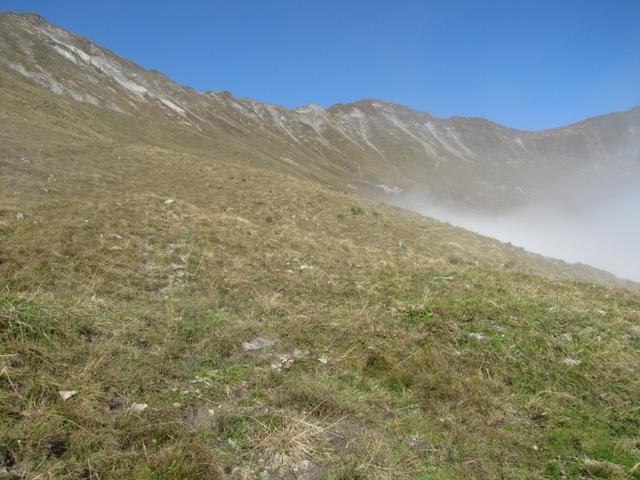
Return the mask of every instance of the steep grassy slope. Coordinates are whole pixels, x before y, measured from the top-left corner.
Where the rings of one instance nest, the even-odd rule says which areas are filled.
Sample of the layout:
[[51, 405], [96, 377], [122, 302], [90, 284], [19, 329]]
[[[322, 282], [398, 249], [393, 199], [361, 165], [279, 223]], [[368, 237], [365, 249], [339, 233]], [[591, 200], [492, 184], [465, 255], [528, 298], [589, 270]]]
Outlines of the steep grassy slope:
[[[317, 182], [258, 168], [260, 155], [167, 123], [133, 117], [56, 96], [4, 69], [0, 73], [0, 345], [0, 475], [9, 478], [343, 478], [639, 478], [640, 297], [605, 272], [550, 260], [430, 219], [330, 189]], [[76, 392], [65, 401], [59, 392]]]

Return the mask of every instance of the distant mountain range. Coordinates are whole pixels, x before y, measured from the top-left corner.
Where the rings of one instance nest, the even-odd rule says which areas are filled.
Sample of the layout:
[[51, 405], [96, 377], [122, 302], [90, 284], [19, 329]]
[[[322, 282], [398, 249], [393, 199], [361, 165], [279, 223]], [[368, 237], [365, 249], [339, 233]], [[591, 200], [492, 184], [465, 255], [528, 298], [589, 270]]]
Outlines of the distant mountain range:
[[240, 99], [227, 92], [198, 92], [189, 87], [180, 85], [158, 72], [147, 70], [88, 40], [49, 23], [36, 14], [0, 14], [0, 63], [58, 94], [128, 114], [153, 118], [187, 127], [234, 149], [237, 161], [251, 163], [317, 180], [342, 190], [353, 191], [394, 203], [404, 204], [414, 197], [440, 205], [490, 213], [501, 213], [534, 201], [554, 201], [572, 207], [598, 201], [598, 195], [638, 183], [640, 179], [640, 108], [593, 118], [561, 128], [531, 132], [508, 128], [480, 118], [451, 117], [443, 119], [393, 103], [369, 99], [347, 104], [338, 104], [326, 109], [314, 104], [292, 109], [248, 99]]

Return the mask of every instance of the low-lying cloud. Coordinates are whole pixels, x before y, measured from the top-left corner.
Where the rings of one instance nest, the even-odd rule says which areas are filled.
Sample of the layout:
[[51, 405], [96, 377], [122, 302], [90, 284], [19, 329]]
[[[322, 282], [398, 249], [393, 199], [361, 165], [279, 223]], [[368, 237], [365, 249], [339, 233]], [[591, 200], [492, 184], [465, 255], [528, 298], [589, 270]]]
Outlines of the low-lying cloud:
[[428, 203], [410, 206], [413, 210], [524, 248], [530, 251], [571, 262], [580, 262], [606, 270], [622, 278], [640, 281], [640, 188], [628, 188], [616, 192], [607, 197], [600, 197], [577, 208], [559, 207], [558, 205], [539, 203], [518, 209], [509, 214], [493, 216], [474, 214], [435, 207]]

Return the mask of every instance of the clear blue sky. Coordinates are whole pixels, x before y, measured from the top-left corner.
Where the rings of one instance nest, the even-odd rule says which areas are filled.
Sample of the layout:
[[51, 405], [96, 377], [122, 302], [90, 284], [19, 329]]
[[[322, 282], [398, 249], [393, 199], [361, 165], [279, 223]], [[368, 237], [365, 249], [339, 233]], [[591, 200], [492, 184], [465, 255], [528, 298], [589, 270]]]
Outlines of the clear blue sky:
[[615, 110], [623, 110], [640, 104], [640, 0], [437, 0], [294, 0], [176, 1], [0, 0], [0, 10], [33, 11], [138, 63], [163, 72], [179, 82], [201, 90], [229, 90], [237, 95], [292, 107], [315, 101], [323, 106], [370, 97], [394, 101], [440, 116], [460, 115], [485, 117], [509, 126], [526, 129], [554, 127]]

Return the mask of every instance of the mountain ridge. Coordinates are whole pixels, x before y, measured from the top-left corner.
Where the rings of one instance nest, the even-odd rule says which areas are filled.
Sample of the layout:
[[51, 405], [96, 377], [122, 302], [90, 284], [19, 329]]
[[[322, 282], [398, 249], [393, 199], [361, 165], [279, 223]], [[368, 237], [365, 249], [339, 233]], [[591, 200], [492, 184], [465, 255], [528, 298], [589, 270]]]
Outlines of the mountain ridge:
[[[453, 120], [457, 119], [468, 120], [478, 120], [488, 122], [494, 125], [518, 132], [539, 133], [566, 128], [606, 116], [623, 113], [631, 113], [640, 109], [640, 105], [634, 105], [624, 109], [610, 111], [592, 115], [576, 121], [553, 127], [534, 129], [524, 129], [512, 126], [477, 115], [462, 115], [456, 114], [445, 116], [438, 116], [426, 111], [397, 101], [372, 97], [366, 97], [350, 101], [334, 102], [327, 106], [323, 106], [313, 101], [297, 106], [289, 107], [277, 102], [267, 102], [253, 97], [236, 95], [230, 90], [218, 90], [209, 89], [199, 90], [187, 84], [177, 82], [161, 71], [154, 68], [142, 67], [134, 61], [127, 59], [108, 47], [99, 47], [124, 60], [134, 63], [150, 74], [158, 74], [182, 87], [203, 95], [210, 93], [217, 95], [227, 94], [236, 100], [245, 101], [252, 101], [293, 111], [311, 106], [317, 106], [324, 110], [329, 110], [335, 107], [345, 106], [376, 102], [405, 108], [420, 114], [425, 114], [433, 118], [441, 120]], [[39, 22], [52, 25], [68, 32], [63, 26], [51, 23], [41, 15], [36, 12], [20, 12], [7, 11], [0, 12], [0, 16], [10, 16], [31, 18]], [[76, 35], [90, 43], [95, 43], [86, 36]]]
[[[318, 105], [313, 103], [294, 108], [287, 108], [280, 105], [261, 102], [250, 98], [238, 98], [225, 92], [198, 92], [189, 86], [177, 84], [164, 74], [153, 70], [148, 70], [133, 63], [129, 60], [119, 56], [112, 51], [98, 46], [90, 40], [83, 37], [76, 36], [61, 27], [51, 25], [42, 17], [37, 14], [25, 14], [3, 13], [4, 18], [22, 19], [31, 20], [36, 26], [55, 31], [62, 36], [73, 40], [86, 42], [90, 49], [97, 49], [116, 57], [118, 61], [133, 67], [152, 76], [160, 76], [161, 78], [184, 90], [196, 93], [205, 97], [222, 97], [231, 101], [240, 102], [294, 112]], [[353, 102], [337, 103], [326, 108], [317, 106], [324, 112], [339, 111], [343, 109], [351, 109], [364, 106], [368, 107], [375, 104], [384, 105], [388, 108], [399, 109], [406, 113], [409, 113], [440, 121], [479, 121], [501, 129], [519, 133], [536, 134], [544, 134], [591, 122], [609, 114], [591, 117], [569, 125], [548, 129], [530, 131], [517, 129], [507, 126], [479, 117], [468, 117], [456, 115], [449, 117], [436, 117], [428, 113], [394, 102], [372, 99], [361, 99]], [[79, 56], [83, 58], [86, 54], [71, 46], [71, 52], [64, 50], [54, 43], [50, 45], [60, 54], [66, 56], [68, 61], [72, 61]], [[632, 113], [639, 107], [635, 107], [625, 112], [611, 112], [614, 113]], [[61, 39], [56, 40], [49, 34], [49, 40], [55, 42]], [[172, 106], [180, 108], [176, 103]], [[140, 87], [130, 87], [135, 89]]]
[[[178, 82], [159, 70], [145, 67], [120, 55], [111, 48], [99, 46], [103, 49], [122, 59], [136, 64], [150, 74], [160, 75], [164, 78], [173, 82], [182, 87], [203, 95], [211, 94], [218, 95], [227, 95], [238, 101], [250, 101], [294, 111], [310, 107], [318, 107], [326, 111], [335, 107], [350, 106], [375, 102], [399, 107], [440, 120], [476, 120], [490, 123], [503, 128], [519, 132], [534, 133], [540, 133], [567, 128], [610, 115], [630, 113], [640, 109], [640, 105], [634, 105], [624, 109], [610, 111], [592, 115], [576, 121], [553, 127], [534, 129], [524, 129], [512, 126], [477, 115], [464, 115], [456, 114], [444, 116], [438, 116], [426, 111], [397, 101], [373, 97], [366, 97], [349, 101], [336, 102], [323, 106], [314, 101], [296, 106], [289, 106], [276, 102], [267, 102], [251, 96], [238, 96], [231, 90], [214, 90], [210, 88], [199, 90], [187, 84]], [[0, 12], [0, 16], [10, 16], [31, 18], [39, 22], [52, 25], [63, 30], [69, 32], [65, 27], [52, 23], [36, 12], [22, 12], [7, 11]], [[74, 34], [90, 43], [95, 43], [87, 37]]]

